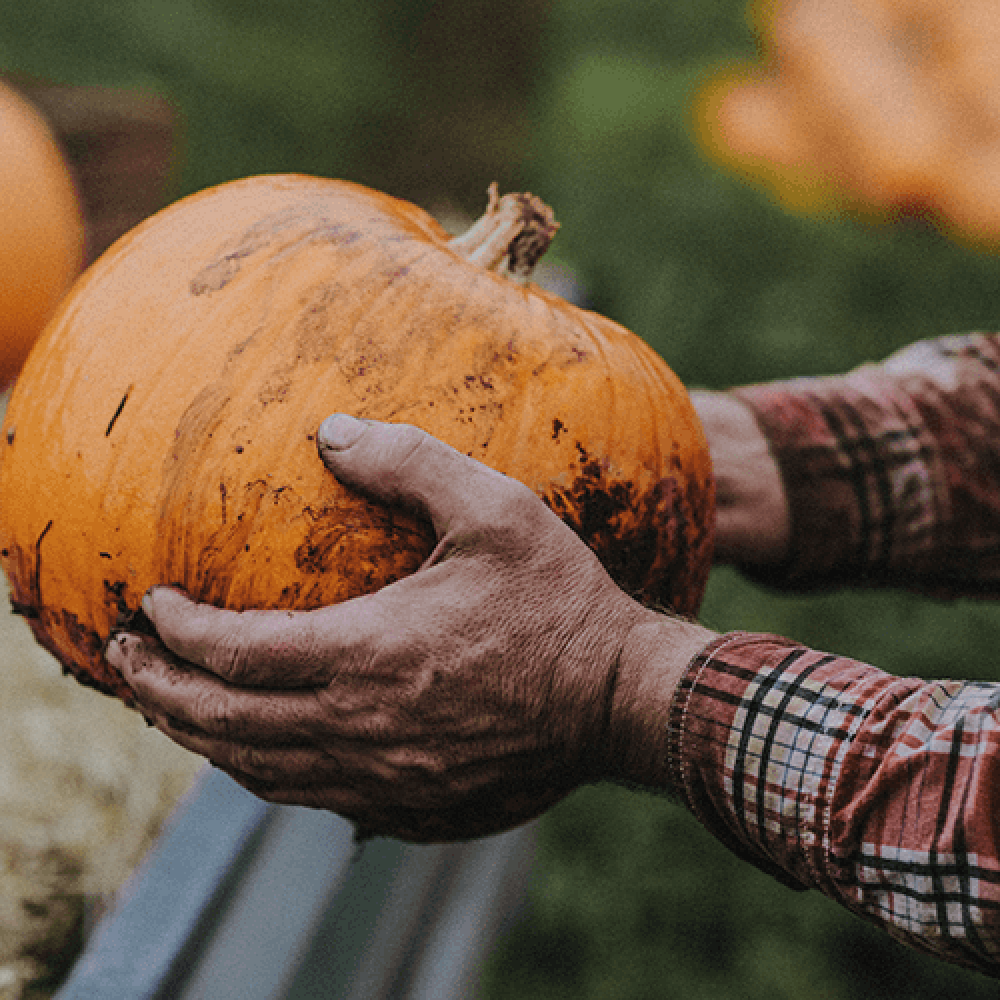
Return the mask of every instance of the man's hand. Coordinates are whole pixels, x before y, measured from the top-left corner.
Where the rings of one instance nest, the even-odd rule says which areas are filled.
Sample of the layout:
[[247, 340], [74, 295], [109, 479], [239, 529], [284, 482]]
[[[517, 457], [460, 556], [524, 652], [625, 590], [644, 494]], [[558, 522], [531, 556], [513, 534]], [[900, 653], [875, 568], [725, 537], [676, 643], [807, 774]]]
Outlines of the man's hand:
[[715, 561], [746, 566], [765, 566], [780, 562], [786, 555], [790, 536], [789, 509], [783, 484], [777, 464], [751, 410], [737, 398], [722, 392], [696, 391], [690, 395], [701, 420], [709, 446], [716, 482], [716, 530]]
[[666, 712], [677, 679], [692, 656], [712, 637], [706, 630], [650, 612], [616, 587], [591, 551], [528, 488], [477, 463], [411, 426], [361, 422], [339, 415], [324, 422], [318, 438], [322, 458], [339, 480], [382, 503], [407, 506], [431, 520], [439, 542], [420, 571], [371, 595], [312, 612], [226, 611], [194, 603], [177, 590], [159, 587], [148, 593], [143, 605], [161, 640], [126, 633], [111, 641], [107, 656], [133, 688], [140, 711], [173, 740], [206, 757], [247, 788], [269, 801], [328, 808], [356, 821], [363, 831], [422, 841], [462, 839], [498, 831], [533, 818], [583, 782], [612, 778], [654, 782], [665, 758]]

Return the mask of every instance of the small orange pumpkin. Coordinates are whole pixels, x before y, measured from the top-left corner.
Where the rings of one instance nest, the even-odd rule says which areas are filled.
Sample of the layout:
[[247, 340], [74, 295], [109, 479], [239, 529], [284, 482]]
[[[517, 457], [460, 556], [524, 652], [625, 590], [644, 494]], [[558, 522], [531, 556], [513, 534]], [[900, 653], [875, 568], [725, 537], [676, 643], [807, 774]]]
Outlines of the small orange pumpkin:
[[698, 607], [710, 564], [714, 491], [707, 445], [685, 389], [657, 354], [626, 329], [523, 280], [557, 229], [547, 208], [527, 195], [492, 196], [485, 218], [456, 240], [416, 206], [351, 183], [300, 176], [264, 176], [229, 183], [176, 202], [120, 239], [77, 284], [28, 361], [10, 401], [0, 445], [0, 553], [16, 609], [26, 616], [38, 640], [83, 681], [127, 698], [127, 687], [103, 660], [104, 645], [117, 623], [136, 611], [147, 587], [174, 582], [202, 601], [230, 608], [310, 609], [367, 593], [417, 569], [433, 545], [428, 526], [408, 514], [376, 506], [338, 484], [319, 461], [313, 435], [331, 411], [416, 425], [530, 486], [588, 542], [623, 586], [692, 614]]
[[0, 82], [0, 271], [0, 388], [13, 382], [32, 346], [83, 264], [84, 220], [68, 165], [47, 123], [30, 103], [9, 87]]

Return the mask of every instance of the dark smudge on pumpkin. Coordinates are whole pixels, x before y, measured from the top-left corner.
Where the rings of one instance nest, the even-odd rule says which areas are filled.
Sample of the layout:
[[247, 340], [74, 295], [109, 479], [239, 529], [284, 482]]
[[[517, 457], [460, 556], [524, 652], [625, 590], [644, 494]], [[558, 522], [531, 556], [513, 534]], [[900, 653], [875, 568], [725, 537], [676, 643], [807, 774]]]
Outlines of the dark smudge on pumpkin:
[[[132, 700], [131, 690], [120, 675], [107, 662], [104, 655], [106, 642], [95, 630], [84, 625], [74, 613], [65, 609], [44, 609], [39, 618], [27, 621], [37, 642], [59, 662], [64, 673], [73, 675], [77, 681], [102, 693], [119, 697], [128, 702]], [[67, 656], [65, 651], [67, 643], [76, 651], [76, 657]]]
[[[76, 614], [66, 609], [42, 606], [38, 576], [40, 571], [39, 546], [31, 555], [15, 544], [5, 551], [5, 558], [11, 558], [21, 570], [10, 574], [11, 610], [25, 620], [39, 645], [58, 661], [64, 673], [71, 674], [81, 683], [105, 694], [131, 700], [131, 692], [124, 680], [107, 662], [104, 657], [105, 641], [94, 629], [84, 625]], [[105, 600], [122, 609], [124, 605], [124, 583], [105, 581]], [[75, 650], [75, 656], [67, 655], [66, 642]]]
[[680, 614], [694, 614], [708, 573], [700, 559], [692, 557], [711, 547], [712, 539], [708, 530], [697, 531], [691, 540], [692, 527], [702, 520], [697, 514], [711, 501], [712, 485], [689, 482], [683, 496], [674, 477], [664, 477], [642, 495], [631, 482], [613, 478], [604, 464], [592, 458], [578, 442], [579, 472], [567, 489], [553, 488], [543, 498], [547, 505], [565, 521], [592, 549], [618, 585], [638, 599], [667, 604]]
[[274, 243], [277, 234], [301, 223], [309, 215], [295, 209], [267, 216], [235, 239], [226, 242], [214, 260], [200, 269], [189, 284], [190, 293], [195, 296], [215, 293], [226, 287], [240, 272], [244, 260]]
[[243, 233], [240, 237], [225, 244], [214, 261], [202, 267], [190, 282], [189, 289], [192, 295], [198, 296], [221, 291], [239, 274], [243, 261], [260, 251], [281, 242], [277, 237], [289, 231], [296, 232], [296, 242], [322, 241], [341, 246], [347, 246], [361, 239], [363, 234], [357, 230], [326, 218], [320, 205], [312, 211], [302, 208], [293, 208], [266, 217]]
[[[352, 596], [360, 596], [417, 570], [433, 549], [434, 539], [430, 525], [407, 513], [368, 503], [359, 498], [349, 511], [341, 507], [314, 511], [310, 508], [304, 509], [311, 521], [304, 540], [295, 551], [296, 567], [304, 573], [315, 576], [336, 572], [343, 573], [345, 567], [351, 567]], [[387, 574], [382, 566], [395, 566], [396, 570]], [[401, 566], [400, 553], [409, 553]]]

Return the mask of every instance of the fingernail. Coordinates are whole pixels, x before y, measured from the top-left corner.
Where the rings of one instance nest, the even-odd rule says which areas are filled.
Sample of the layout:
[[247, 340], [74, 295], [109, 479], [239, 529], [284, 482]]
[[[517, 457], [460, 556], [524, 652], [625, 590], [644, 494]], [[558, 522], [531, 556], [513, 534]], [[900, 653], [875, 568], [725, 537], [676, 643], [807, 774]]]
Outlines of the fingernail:
[[113, 667], [123, 674], [128, 670], [136, 673], [142, 664], [134, 662], [139, 658], [131, 656], [138, 644], [138, 637], [129, 633], [121, 632], [111, 638], [105, 649], [105, 659]]
[[105, 658], [110, 665], [120, 670], [124, 665], [124, 652], [121, 645], [121, 636], [116, 636], [111, 639], [106, 648], [105, 653]]
[[317, 443], [322, 448], [337, 451], [344, 450], [351, 447], [358, 439], [365, 430], [365, 423], [349, 415], [338, 413], [327, 418], [320, 426], [317, 437]]

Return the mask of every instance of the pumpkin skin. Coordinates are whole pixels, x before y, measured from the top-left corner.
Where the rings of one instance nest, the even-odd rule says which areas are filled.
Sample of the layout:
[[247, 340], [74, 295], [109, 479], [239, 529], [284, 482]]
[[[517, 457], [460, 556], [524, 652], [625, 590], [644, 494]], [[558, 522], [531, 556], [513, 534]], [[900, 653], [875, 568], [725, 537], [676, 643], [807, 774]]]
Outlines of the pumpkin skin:
[[0, 389], [14, 381], [29, 351], [82, 266], [84, 242], [83, 216], [69, 167], [48, 125], [30, 103], [0, 82], [0, 283]]
[[128, 700], [128, 687], [103, 659], [111, 632], [137, 610], [147, 587], [174, 582], [200, 601], [232, 609], [312, 609], [373, 591], [417, 569], [434, 545], [429, 526], [407, 513], [375, 505], [337, 483], [318, 458], [314, 437], [321, 421], [333, 411], [418, 426], [529, 486], [584, 537], [623, 587], [693, 615], [701, 599], [711, 559], [714, 489], [706, 442], [685, 390], [659, 356], [623, 327], [531, 285], [469, 261], [431, 217], [413, 205], [347, 182], [286, 174], [231, 182], [178, 201], [121, 238], [80, 280], [34, 350], [11, 397], [0, 442], [0, 560], [11, 584], [12, 599], [39, 639], [78, 679]]

